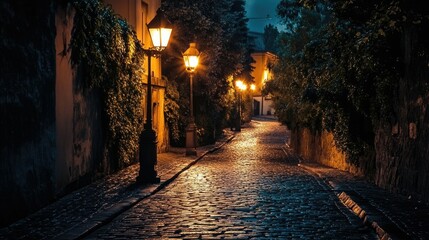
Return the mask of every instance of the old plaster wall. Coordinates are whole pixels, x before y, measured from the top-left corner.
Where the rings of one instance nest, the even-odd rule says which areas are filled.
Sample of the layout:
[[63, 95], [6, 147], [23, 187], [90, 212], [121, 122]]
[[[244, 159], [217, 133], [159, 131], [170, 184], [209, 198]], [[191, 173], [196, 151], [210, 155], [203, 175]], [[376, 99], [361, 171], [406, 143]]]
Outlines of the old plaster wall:
[[103, 123], [102, 118], [103, 114], [100, 99], [100, 94], [96, 89], [86, 90], [82, 87], [82, 78], [79, 68], [73, 69], [70, 62], [70, 51], [67, 49], [70, 43], [74, 12], [73, 10], [62, 7], [57, 7], [56, 18], [56, 40], [55, 44], [56, 52], [56, 131], [57, 138], [56, 165], [56, 190], [57, 194], [61, 195], [86, 184], [97, 178], [97, 176], [109, 172], [110, 165], [103, 161], [104, 142], [102, 129]]
[[28, 1], [4, 0], [0, 2], [0, 31], [1, 35], [0, 44], [0, 161], [0, 227], [42, 206], [52, 200], [55, 192], [55, 173], [54, 175], [56, 138], [55, 129], [55, 30], [55, 12], [52, 0]]
[[64, 6], [60, 6], [50, 0], [46, 0], [34, 2], [7, 0], [0, 2], [0, 31], [2, 35], [0, 42], [0, 154], [0, 226], [4, 226], [50, 203], [58, 197], [86, 184], [101, 175], [109, 173], [113, 167], [104, 156], [104, 140], [100, 94], [95, 90], [83, 91], [80, 81], [79, 71], [73, 70], [70, 64], [70, 54], [67, 49], [70, 40], [73, 23], [73, 13], [65, 10]]
[[294, 150], [298, 154], [302, 157], [304, 161], [314, 161], [322, 164], [328, 166], [360, 175], [365, 174], [361, 169], [356, 167], [348, 162], [345, 154], [335, 146], [333, 134], [326, 131], [313, 133], [309, 129], [305, 128], [291, 132], [290, 145]]

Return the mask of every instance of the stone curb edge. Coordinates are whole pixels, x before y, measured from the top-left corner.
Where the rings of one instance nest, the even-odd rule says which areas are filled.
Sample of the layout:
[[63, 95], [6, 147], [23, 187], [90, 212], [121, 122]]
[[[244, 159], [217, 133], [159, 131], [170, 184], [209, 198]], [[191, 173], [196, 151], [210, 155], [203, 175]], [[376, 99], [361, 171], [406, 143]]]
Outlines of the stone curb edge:
[[[337, 196], [340, 202], [358, 217], [362, 220], [363, 224], [368, 226], [372, 228], [375, 232], [377, 235], [379, 239], [384, 240], [393, 240], [392, 239], [389, 233], [382, 228], [377, 222], [368, 217], [365, 210], [351, 198], [348, 194], [343, 191], [342, 190], [339, 194], [335, 189], [333, 189], [331, 184], [329, 182], [325, 183], [336, 193], [335, 195]], [[298, 166], [316, 175], [320, 178], [324, 180], [323, 175], [316, 172], [309, 167], [306, 166], [302, 164], [298, 164]]]
[[381, 227], [379, 225], [376, 221], [371, 220], [367, 215], [365, 210], [360, 206], [348, 195], [344, 192], [340, 192], [342, 193], [336, 194], [339, 199], [343, 204], [345, 206], [348, 208], [357, 216], [363, 221], [363, 223], [369, 226], [374, 229], [379, 238], [380, 239], [384, 240], [388, 240], [392, 239], [390, 235]]
[[197, 156], [195, 160], [192, 161], [182, 169], [175, 174], [164, 181], [162, 181], [158, 186], [154, 186], [148, 185], [144, 187], [151, 189], [148, 192], [144, 193], [137, 197], [131, 197], [123, 200], [119, 202], [109, 209], [102, 212], [95, 213], [93, 216], [89, 217], [87, 221], [78, 224], [72, 227], [66, 231], [57, 235], [53, 238], [58, 239], [68, 240], [75, 239], [82, 239], [101, 227], [105, 225], [121, 214], [130, 209], [136, 205], [143, 200], [155, 194], [166, 187], [178, 177], [182, 173], [187, 170], [194, 165], [205, 156], [218, 150], [231, 141], [236, 135], [232, 135], [221, 141], [221, 143], [208, 150], [203, 152], [200, 156]]

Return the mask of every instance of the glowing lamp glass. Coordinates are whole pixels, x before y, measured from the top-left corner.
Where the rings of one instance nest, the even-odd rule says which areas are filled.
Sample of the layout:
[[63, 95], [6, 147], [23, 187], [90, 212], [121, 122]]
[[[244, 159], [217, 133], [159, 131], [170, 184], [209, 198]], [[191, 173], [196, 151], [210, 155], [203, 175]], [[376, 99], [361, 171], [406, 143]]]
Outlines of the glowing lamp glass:
[[199, 52], [196, 48], [196, 44], [194, 43], [190, 43], [190, 47], [183, 53], [183, 57], [187, 72], [194, 72], [197, 67], [199, 63], [199, 57], [200, 53]]

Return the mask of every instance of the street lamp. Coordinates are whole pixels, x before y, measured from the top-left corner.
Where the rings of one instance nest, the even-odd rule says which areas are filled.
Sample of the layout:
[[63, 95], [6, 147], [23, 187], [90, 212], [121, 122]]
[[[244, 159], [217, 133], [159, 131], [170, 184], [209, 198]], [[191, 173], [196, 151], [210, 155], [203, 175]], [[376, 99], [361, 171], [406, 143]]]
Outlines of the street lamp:
[[256, 88], [255, 84], [251, 84], [250, 89], [253, 91], [255, 91]]
[[247, 85], [242, 81], [241, 80], [237, 80], [236, 82], [236, 86], [238, 89], [238, 118], [237, 122], [236, 131], [241, 131], [241, 105], [242, 91], [246, 90], [247, 89]]
[[197, 156], [196, 149], [196, 142], [197, 138], [196, 133], [196, 128], [194, 116], [193, 111], [194, 111], [193, 106], [193, 76], [198, 64], [200, 52], [196, 48], [196, 43], [190, 43], [189, 47], [183, 54], [183, 58], [186, 66], [186, 70], [190, 75], [190, 121], [186, 129], [186, 156], [192, 155]]
[[137, 178], [137, 182], [144, 183], [159, 183], [161, 179], [157, 176], [157, 172], [154, 167], [157, 163], [157, 136], [152, 126], [152, 86], [151, 82], [152, 78], [151, 65], [151, 57], [159, 55], [161, 51], [167, 47], [172, 30], [172, 25], [160, 10], [159, 8], [156, 15], [149, 24], [147, 24], [152, 42], [153, 47], [143, 50], [148, 57], [148, 72], [146, 106], [146, 123], [139, 139], [139, 160], [140, 166], [139, 175]]
[[256, 85], [255, 84], [251, 84], [250, 87], [251, 93], [252, 91], [251, 100], [252, 98], [251, 102], [251, 106], [252, 112], [251, 116], [257, 115], [255, 114], [255, 110], [254, 97], [253, 93], [256, 89]]

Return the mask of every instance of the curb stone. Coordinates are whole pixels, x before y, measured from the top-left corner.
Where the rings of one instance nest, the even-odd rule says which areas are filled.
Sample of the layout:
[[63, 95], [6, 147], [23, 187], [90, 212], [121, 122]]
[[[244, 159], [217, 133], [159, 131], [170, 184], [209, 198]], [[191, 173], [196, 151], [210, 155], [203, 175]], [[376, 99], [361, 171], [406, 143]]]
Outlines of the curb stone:
[[336, 194], [339, 199], [343, 204], [345, 206], [348, 208], [357, 216], [363, 221], [363, 223], [373, 228], [380, 239], [385, 240], [392, 239], [390, 235], [381, 227], [379, 225], [376, 221], [371, 220], [367, 215], [365, 210], [364, 210], [348, 195], [344, 192], [340, 192], [342, 193]]
[[367, 226], [374, 230], [380, 240], [391, 240], [393, 239], [389, 233], [384, 229], [380, 225], [377, 221], [372, 219], [371, 217], [367, 215], [367, 211], [361, 206], [351, 197], [345, 192], [340, 190], [336, 190], [335, 188], [337, 184], [329, 180], [322, 174], [315, 171], [309, 166], [300, 163], [298, 166], [316, 175], [326, 183], [329, 187], [335, 194], [341, 203], [346, 207], [360, 219], [361, 219], [362, 223]]

